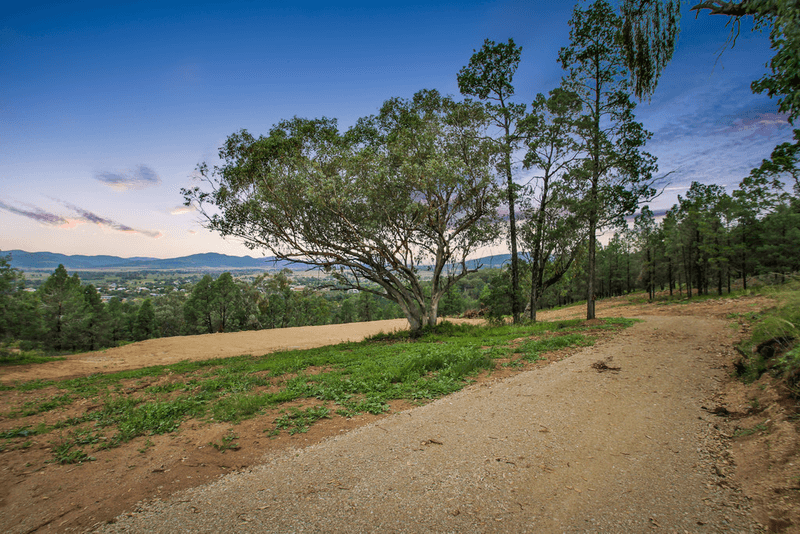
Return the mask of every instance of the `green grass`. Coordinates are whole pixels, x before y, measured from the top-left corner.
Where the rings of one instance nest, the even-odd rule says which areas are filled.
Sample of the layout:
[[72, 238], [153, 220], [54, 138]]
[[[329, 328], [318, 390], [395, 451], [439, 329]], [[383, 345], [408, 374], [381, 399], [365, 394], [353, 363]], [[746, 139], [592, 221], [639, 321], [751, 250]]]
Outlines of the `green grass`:
[[53, 356], [47, 356], [39, 351], [12, 351], [5, 348], [0, 348], [0, 366], [12, 366], [19, 365], [38, 364], [61, 360], [65, 360], [65, 357]]
[[[771, 286], [765, 290], [775, 299], [777, 306], [757, 314], [751, 312], [741, 314], [736, 318], [752, 323], [751, 336], [737, 346], [739, 350], [744, 356], [741, 376], [747, 383], [756, 380], [765, 372], [770, 371], [777, 376], [783, 376], [787, 381], [789, 386], [800, 396], [800, 280], [793, 280], [781, 286]], [[758, 345], [769, 340], [778, 340], [783, 349], [776, 361], [766, 361], [764, 357], [755, 350]]]
[[459, 390], [481, 371], [493, 369], [498, 358], [518, 362], [540, 359], [546, 351], [593, 344], [592, 330], [629, 327], [635, 321], [609, 318], [603, 324], [586, 327], [578, 320], [516, 325], [481, 326], [445, 323], [427, 330], [416, 340], [407, 332], [378, 335], [359, 343], [347, 343], [314, 349], [289, 351], [259, 356], [244, 355], [232, 358], [187, 362], [57, 381], [32, 381], [11, 387], [36, 396], [36, 391], [48, 388], [47, 398], [29, 401], [8, 416], [24, 417], [62, 409], [89, 398], [94, 409], [63, 419], [48, 427], [19, 427], [0, 436], [8, 442], [57, 429], [67, 433], [53, 450], [55, 461], [65, 463], [87, 461], [86, 446], [96, 450], [117, 446], [138, 437], [176, 432], [188, 418], [236, 423], [292, 402], [323, 402], [323, 406], [287, 409], [267, 432], [304, 432], [318, 420], [336, 414], [349, 418], [361, 413], [381, 414], [389, 410], [389, 400], [401, 399], [423, 403]]

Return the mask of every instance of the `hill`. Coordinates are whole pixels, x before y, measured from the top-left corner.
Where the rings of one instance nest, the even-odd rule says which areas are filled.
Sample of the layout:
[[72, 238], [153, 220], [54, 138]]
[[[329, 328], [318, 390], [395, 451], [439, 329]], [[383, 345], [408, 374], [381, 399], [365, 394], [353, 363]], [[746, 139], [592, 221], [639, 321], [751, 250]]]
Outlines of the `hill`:
[[[215, 271], [243, 269], [256, 269], [271, 270], [287, 268], [294, 270], [306, 270], [308, 266], [268, 257], [234, 256], [216, 253], [205, 253], [166, 259], [143, 257], [122, 258], [117, 256], [101, 255], [90, 256], [86, 255], [70, 255], [48, 252], [30, 252], [19, 250], [2, 251], [0, 255], [11, 255], [11, 267], [24, 271], [53, 270], [62, 263], [68, 271], [85, 270], [205, 270]], [[468, 267], [473, 268], [478, 264], [483, 268], [497, 268], [511, 260], [509, 254], [484, 257], [468, 261]]]
[[2, 252], [11, 256], [10, 266], [22, 270], [53, 270], [61, 263], [70, 271], [85, 269], [150, 270], [168, 270], [187, 269], [192, 270], [269, 269], [294, 268], [304, 269], [307, 267], [269, 258], [256, 258], [249, 256], [241, 257], [215, 253], [205, 253], [167, 259], [140, 257], [125, 258], [106, 255], [89, 256], [85, 255], [69, 255], [47, 252], [27, 252], [20, 249]]

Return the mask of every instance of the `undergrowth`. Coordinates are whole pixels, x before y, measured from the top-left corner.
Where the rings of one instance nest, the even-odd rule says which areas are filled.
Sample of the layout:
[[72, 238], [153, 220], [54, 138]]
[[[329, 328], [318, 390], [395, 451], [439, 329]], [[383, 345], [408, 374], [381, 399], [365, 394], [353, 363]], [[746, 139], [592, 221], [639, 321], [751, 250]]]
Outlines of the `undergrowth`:
[[756, 315], [750, 314], [739, 318], [752, 321], [751, 336], [736, 346], [743, 357], [737, 365], [737, 372], [745, 382], [756, 381], [764, 372], [771, 372], [774, 376], [783, 378], [796, 397], [800, 397], [800, 279], [793, 279], [786, 285], [769, 287], [769, 294], [775, 298], [777, 305]]

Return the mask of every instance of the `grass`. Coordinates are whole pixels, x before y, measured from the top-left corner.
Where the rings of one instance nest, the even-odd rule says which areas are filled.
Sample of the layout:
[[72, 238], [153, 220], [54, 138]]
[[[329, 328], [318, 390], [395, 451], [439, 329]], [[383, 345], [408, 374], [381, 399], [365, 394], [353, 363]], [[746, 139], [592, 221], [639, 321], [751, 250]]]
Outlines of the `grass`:
[[[279, 408], [281, 413], [265, 431], [273, 435], [283, 431], [293, 434], [305, 432], [318, 420], [334, 416], [353, 417], [361, 413], [381, 414], [389, 410], [389, 401], [399, 399], [424, 403], [461, 389], [482, 371], [495, 368], [497, 359], [509, 359], [515, 367], [540, 358], [548, 351], [593, 344], [592, 332], [601, 329], [620, 329], [635, 323], [625, 319], [608, 319], [602, 324], [584, 327], [581, 320], [490, 326], [445, 323], [428, 329], [416, 340], [407, 332], [378, 335], [359, 343], [347, 343], [314, 349], [173, 364], [58, 381], [33, 381], [8, 387], [30, 398], [43, 396], [36, 391], [45, 390], [45, 398], [34, 398], [2, 416], [22, 418], [72, 408], [73, 414], [86, 404], [92, 408], [49, 425], [21, 426], [1, 434], [5, 446], [57, 430], [64, 434], [52, 450], [57, 463], [75, 463], [92, 459], [84, 450], [116, 447], [135, 438], [176, 432], [187, 419], [235, 423]], [[213, 446], [230, 450], [234, 437]], [[286, 407], [286, 403], [305, 404], [310, 407]]]
[[[749, 321], [752, 325], [750, 337], [738, 345], [738, 349], [743, 356], [739, 374], [745, 382], [755, 381], [765, 372], [769, 371], [776, 376], [782, 376], [787, 382], [790, 388], [796, 392], [796, 396], [800, 396], [800, 279], [795, 279], [786, 284], [769, 288], [769, 295], [775, 298], [777, 305], [758, 314], [744, 313], [736, 319]], [[766, 352], [759, 353], [756, 348], [763, 343], [771, 341], [778, 350], [776, 356], [772, 357]]]
[[59, 360], [65, 360], [65, 357], [53, 356], [47, 356], [39, 351], [33, 351], [11, 350], [7, 348], [0, 348], [0, 366], [10, 366], [46, 363]]

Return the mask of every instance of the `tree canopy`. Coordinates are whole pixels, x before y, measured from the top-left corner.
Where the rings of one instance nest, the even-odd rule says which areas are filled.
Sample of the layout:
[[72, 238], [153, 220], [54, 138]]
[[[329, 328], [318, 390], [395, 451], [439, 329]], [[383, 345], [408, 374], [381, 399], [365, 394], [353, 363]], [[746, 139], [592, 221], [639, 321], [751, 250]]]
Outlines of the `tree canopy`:
[[[491, 163], [496, 146], [486, 137], [487, 118], [483, 107], [469, 101], [459, 102], [426, 89], [409, 100], [397, 98], [386, 101], [377, 115], [363, 118], [349, 130], [340, 134], [335, 119], [294, 119], [279, 122], [267, 135], [256, 138], [244, 130], [230, 136], [219, 152], [222, 165], [211, 168], [202, 163], [198, 168], [209, 189], [197, 187], [183, 191], [186, 202], [197, 204], [208, 228], [226, 236], [239, 237], [249, 248], [267, 250], [276, 257], [322, 268], [334, 274], [342, 287], [355, 288], [381, 295], [399, 304], [414, 331], [436, 322], [439, 299], [455, 281], [470, 272], [465, 259], [478, 248], [495, 242], [498, 234], [498, 195]], [[420, 272], [428, 269], [433, 280], [430, 289], [423, 285]]]

